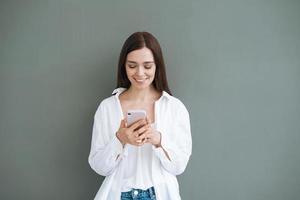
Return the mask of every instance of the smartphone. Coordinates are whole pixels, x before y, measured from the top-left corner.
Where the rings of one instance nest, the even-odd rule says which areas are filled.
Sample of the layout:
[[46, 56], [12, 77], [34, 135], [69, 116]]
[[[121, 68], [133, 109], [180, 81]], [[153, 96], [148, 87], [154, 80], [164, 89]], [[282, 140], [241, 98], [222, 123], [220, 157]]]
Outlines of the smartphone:
[[129, 126], [138, 121], [142, 119], [146, 119], [146, 111], [144, 110], [128, 110], [127, 113], [127, 126]]

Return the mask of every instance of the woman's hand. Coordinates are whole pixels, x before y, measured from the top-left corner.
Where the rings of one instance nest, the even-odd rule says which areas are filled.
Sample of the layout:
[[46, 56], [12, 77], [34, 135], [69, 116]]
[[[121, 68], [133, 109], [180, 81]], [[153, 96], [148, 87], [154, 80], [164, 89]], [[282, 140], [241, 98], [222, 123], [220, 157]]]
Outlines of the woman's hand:
[[161, 133], [156, 130], [152, 127], [149, 119], [147, 117], [146, 122], [147, 122], [146, 125], [145, 125], [136, 131], [143, 133], [141, 134], [139, 134], [138, 139], [139, 145], [137, 146], [140, 146], [146, 143], [150, 143], [156, 147], [156, 148], [161, 147], [163, 150], [167, 158], [171, 161], [170, 157], [167, 152], [161, 145]]
[[143, 119], [133, 123], [130, 127], [126, 127], [126, 124], [125, 120], [123, 120], [121, 121], [119, 129], [116, 134], [117, 137], [123, 145], [128, 144], [139, 146], [143, 145], [145, 140], [145, 134], [144, 134], [147, 129], [148, 125], [146, 120]]
[[145, 143], [150, 143], [156, 147], [161, 147], [161, 133], [156, 130], [152, 127], [149, 119], [147, 117], [147, 122], [145, 126], [140, 128], [139, 131], [143, 133], [138, 136], [140, 137], [137, 139], [142, 140], [143, 145]]

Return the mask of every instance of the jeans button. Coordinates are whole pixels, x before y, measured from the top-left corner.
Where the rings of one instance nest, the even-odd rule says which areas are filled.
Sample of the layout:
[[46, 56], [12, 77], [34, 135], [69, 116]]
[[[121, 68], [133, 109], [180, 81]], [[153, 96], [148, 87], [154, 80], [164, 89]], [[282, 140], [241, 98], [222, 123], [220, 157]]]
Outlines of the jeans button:
[[136, 190], [132, 193], [136, 196], [138, 195], [138, 191]]

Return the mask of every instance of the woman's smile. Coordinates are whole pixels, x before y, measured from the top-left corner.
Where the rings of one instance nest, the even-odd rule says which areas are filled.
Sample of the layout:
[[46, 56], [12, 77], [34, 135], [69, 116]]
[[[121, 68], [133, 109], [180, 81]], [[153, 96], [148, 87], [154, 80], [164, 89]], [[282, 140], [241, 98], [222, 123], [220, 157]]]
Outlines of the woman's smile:
[[134, 80], [139, 83], [143, 83], [149, 79], [150, 78], [138, 78], [134, 77]]

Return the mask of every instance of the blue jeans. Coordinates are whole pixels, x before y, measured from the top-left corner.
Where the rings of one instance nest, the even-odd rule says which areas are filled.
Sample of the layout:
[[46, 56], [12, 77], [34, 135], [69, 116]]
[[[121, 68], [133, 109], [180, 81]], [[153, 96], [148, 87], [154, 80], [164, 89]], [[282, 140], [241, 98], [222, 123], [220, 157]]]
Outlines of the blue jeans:
[[156, 200], [154, 187], [152, 187], [145, 190], [137, 189], [133, 189], [130, 191], [126, 192], [122, 192], [121, 195], [121, 200]]

